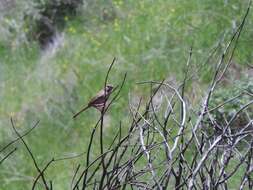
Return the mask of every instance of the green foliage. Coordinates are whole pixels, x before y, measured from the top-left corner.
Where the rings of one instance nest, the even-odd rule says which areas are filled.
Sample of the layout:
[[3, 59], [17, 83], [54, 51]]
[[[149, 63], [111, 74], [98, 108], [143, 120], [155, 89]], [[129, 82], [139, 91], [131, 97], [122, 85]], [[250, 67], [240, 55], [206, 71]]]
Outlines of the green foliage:
[[[229, 119], [231, 119], [241, 108], [252, 100], [252, 96], [246, 93], [253, 93], [252, 88], [253, 90], [253, 80], [249, 78], [246, 78], [239, 81], [236, 81], [228, 86], [220, 88], [221, 89], [216, 90], [211, 99], [209, 104], [211, 109], [223, 104], [225, 102], [232, 99], [234, 100], [230, 101], [212, 112], [213, 117], [215, 118], [216, 122], [222, 125], [226, 125], [226, 120], [225, 122], [224, 118]], [[246, 112], [252, 117], [252, 115], [253, 107], [251, 106], [245, 111], [244, 111], [238, 115], [237, 119], [235, 120], [231, 126], [238, 129], [242, 126], [243, 126], [249, 122]]]
[[34, 40], [38, 40], [38, 41], [42, 47], [44, 47], [48, 45], [48, 43], [52, 42], [53, 38], [54, 38], [57, 31], [61, 31], [64, 27], [65, 25], [66, 17], [75, 16], [77, 11], [78, 7], [80, 7], [82, 2], [81, 0], [73, 0], [69, 1], [61, 0], [56, 0], [52, 1], [38, 1], [33, 8], [38, 11], [34, 12], [28, 12], [28, 14], [25, 14], [24, 18], [26, 26], [26, 28], [29, 28], [29, 32], [27, 34], [28, 38]]

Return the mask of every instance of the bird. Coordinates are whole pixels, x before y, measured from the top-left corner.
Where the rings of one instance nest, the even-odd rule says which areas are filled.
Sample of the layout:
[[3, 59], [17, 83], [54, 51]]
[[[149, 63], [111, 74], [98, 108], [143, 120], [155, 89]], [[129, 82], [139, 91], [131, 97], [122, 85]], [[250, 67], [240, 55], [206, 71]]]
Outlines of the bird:
[[102, 111], [103, 111], [106, 104], [106, 102], [108, 99], [113, 90], [113, 85], [109, 84], [107, 84], [105, 88], [101, 89], [93, 98], [92, 97], [88, 104], [87, 106], [86, 106], [78, 112], [75, 115], [74, 113], [73, 119], [74, 119], [79, 115], [86, 110], [91, 107], [93, 107], [97, 109], [102, 113]]

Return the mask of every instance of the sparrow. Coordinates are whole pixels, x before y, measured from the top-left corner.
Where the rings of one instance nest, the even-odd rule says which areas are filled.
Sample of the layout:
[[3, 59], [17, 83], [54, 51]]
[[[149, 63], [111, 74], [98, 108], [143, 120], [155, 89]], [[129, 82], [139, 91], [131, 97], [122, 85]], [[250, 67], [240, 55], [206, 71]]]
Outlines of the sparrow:
[[97, 94], [97, 95], [92, 98], [89, 102], [87, 106], [86, 106], [73, 116], [74, 119], [80, 114], [86, 110], [91, 107], [93, 107], [97, 109], [101, 112], [102, 112], [106, 103], [106, 102], [108, 99], [113, 90], [114, 87], [112, 85], [108, 84], [105, 88], [101, 89]]

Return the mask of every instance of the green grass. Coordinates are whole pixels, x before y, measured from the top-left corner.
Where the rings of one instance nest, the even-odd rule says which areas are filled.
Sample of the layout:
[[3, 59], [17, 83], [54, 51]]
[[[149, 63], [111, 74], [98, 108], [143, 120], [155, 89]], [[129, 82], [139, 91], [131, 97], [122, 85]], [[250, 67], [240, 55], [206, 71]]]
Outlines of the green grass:
[[[136, 82], [148, 80], [160, 80], [171, 77], [182, 80], [182, 70], [186, 63], [190, 46], [193, 45], [193, 72], [205, 60], [210, 51], [218, 41], [225, 33], [223, 45], [232, 33], [232, 20], [238, 25], [245, 11], [246, 2], [231, 1], [226, 5], [221, 0], [191, 0], [187, 1], [157, 0], [137, 1], [131, 0], [127, 2], [121, 1], [112, 1], [118, 15], [113, 19], [105, 21], [101, 20], [102, 8], [108, 6], [107, 4], [98, 4], [86, 13], [85, 10], [75, 19], [66, 18], [67, 22], [64, 31], [64, 43], [52, 57], [41, 54], [37, 45], [33, 43], [25, 43], [18, 37], [25, 32], [26, 28], [14, 31], [14, 35], [1, 34], [0, 39], [0, 144], [4, 145], [16, 136], [11, 129], [9, 119], [11, 115], [16, 121], [18, 130], [23, 132], [39, 119], [41, 121], [39, 127], [31, 134], [25, 138], [42, 167], [53, 157], [62, 157], [69, 153], [78, 153], [86, 151], [90, 133], [99, 116], [96, 110], [89, 110], [74, 122], [72, 118], [72, 112], [80, 109], [103, 85], [106, 72], [113, 58], [118, 58], [109, 78], [109, 82], [115, 85], [119, 84], [123, 78], [124, 73], [127, 72], [127, 81], [120, 98], [112, 107], [108, 114], [109, 118], [109, 126], [105, 131], [105, 140], [108, 144], [117, 130], [119, 121], [123, 121], [123, 126], [127, 128], [128, 120], [127, 115], [129, 111], [128, 106], [129, 101], [128, 97], [129, 93], [135, 97], [146, 96], [150, 89], [146, 86], [135, 85]], [[17, 143], [18, 151], [0, 167], [0, 173], [1, 189], [27, 189], [31, 187], [32, 179], [37, 173], [28, 154], [21, 143]], [[74, 169], [78, 163], [83, 163], [83, 157], [68, 161], [64, 161], [53, 164], [46, 174], [48, 178], [54, 180], [55, 189], [68, 189]], [[251, 46], [253, 41], [252, 30], [252, 14], [250, 14], [234, 59], [236, 63], [242, 65], [252, 60]], [[211, 62], [209, 67], [204, 69], [200, 75], [203, 87], [211, 76], [210, 69], [216, 64]], [[7, 31], [9, 26], [6, 20], [1, 20]], [[15, 19], [8, 15], [8, 19]], [[98, 146], [94, 146], [98, 153]]]

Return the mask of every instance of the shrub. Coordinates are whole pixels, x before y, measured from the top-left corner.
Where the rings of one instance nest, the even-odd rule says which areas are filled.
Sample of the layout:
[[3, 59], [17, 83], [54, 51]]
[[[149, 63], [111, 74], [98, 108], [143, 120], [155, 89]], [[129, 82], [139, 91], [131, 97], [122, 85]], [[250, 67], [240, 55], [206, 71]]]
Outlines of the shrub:
[[40, 43], [42, 47], [44, 47], [49, 43], [51, 42], [55, 34], [58, 30], [62, 30], [65, 24], [66, 18], [67, 17], [75, 16], [77, 12], [78, 7], [82, 4], [82, 0], [54, 0], [52, 1], [40, 1], [36, 3], [34, 7], [33, 7], [35, 11], [28, 12], [28, 14], [26, 14], [24, 18], [26, 23], [26, 25], [29, 29], [29, 32], [27, 34], [30, 39], [36, 40]]
[[[239, 81], [235, 81], [231, 86], [231, 84], [225, 87], [223, 87], [217, 90], [213, 95], [210, 101], [210, 106], [211, 110], [216, 107], [218, 107], [218, 108], [211, 111], [211, 114], [217, 123], [217, 124], [221, 126], [225, 126], [228, 121], [229, 120], [233, 117], [236, 112], [241, 109], [242, 105], [246, 104], [252, 100], [252, 96], [248, 95], [250, 94], [248, 93], [253, 94], [253, 80], [250, 78], [246, 78]], [[249, 122], [249, 117], [253, 117], [252, 116], [253, 111], [252, 106], [247, 109], [239, 113], [237, 117], [231, 125], [231, 129], [237, 130]]]

